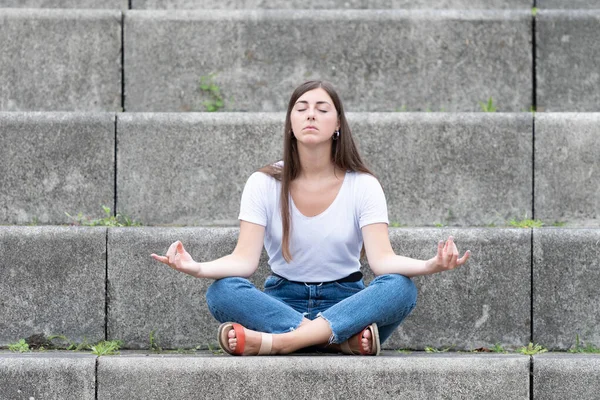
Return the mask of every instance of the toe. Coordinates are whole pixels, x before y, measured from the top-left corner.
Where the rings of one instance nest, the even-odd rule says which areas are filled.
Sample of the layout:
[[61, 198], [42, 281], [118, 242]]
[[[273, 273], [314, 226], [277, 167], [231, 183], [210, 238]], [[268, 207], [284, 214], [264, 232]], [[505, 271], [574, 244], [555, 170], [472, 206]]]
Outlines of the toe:
[[364, 351], [368, 353], [371, 353], [372, 349], [371, 348], [371, 339], [372, 335], [371, 331], [368, 329], [364, 331], [363, 336], [361, 340], [363, 348], [363, 352]]
[[237, 340], [236, 335], [234, 329], [231, 329], [228, 333], [228, 339], [229, 347], [233, 352], [235, 349], [237, 344]]

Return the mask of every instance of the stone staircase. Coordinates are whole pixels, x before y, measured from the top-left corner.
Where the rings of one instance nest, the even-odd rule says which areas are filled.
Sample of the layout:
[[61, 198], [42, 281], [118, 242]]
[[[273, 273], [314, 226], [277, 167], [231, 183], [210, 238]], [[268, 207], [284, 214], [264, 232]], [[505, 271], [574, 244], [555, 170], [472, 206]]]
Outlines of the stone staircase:
[[[0, 399], [331, 398], [383, 398], [596, 399], [600, 390], [600, 356], [567, 353], [579, 337], [585, 344], [600, 346], [600, 291], [600, 155], [600, 1], [541, 0], [509, 0], [350, 0], [296, 1], [134, 0], [128, 1], [0, 0], [0, 255], [0, 382]], [[361, 152], [382, 183], [388, 201], [391, 241], [396, 253], [423, 259], [433, 256], [437, 241], [453, 234], [460, 250], [473, 252], [468, 265], [451, 272], [414, 279], [420, 291], [417, 309], [385, 344], [382, 358], [299, 353], [283, 357], [244, 358], [215, 354], [217, 325], [203, 301], [209, 282], [178, 273], [150, 259], [150, 252], [162, 253], [179, 238], [197, 260], [213, 259], [231, 252], [236, 243], [239, 200], [245, 181], [254, 170], [279, 158], [285, 106], [292, 89], [306, 79], [329, 79], [338, 88]], [[6, 350], [9, 344], [36, 334], [67, 336], [72, 341], [122, 340], [122, 355], [98, 357], [87, 352], [50, 351], [19, 354]], [[102, 218], [102, 205], [143, 223], [144, 227], [118, 228], [69, 226], [76, 214]], [[499, 346], [512, 351], [531, 342], [545, 345], [552, 353], [533, 355], [472, 353], [474, 349]], [[542, 219], [544, 228], [508, 228], [508, 220]], [[260, 288], [269, 272], [265, 253], [252, 281]], [[221, 99], [224, 103], [220, 113], [205, 113], [206, 104]], [[478, 112], [491, 96], [498, 113]], [[374, 278], [365, 264], [366, 281]]]

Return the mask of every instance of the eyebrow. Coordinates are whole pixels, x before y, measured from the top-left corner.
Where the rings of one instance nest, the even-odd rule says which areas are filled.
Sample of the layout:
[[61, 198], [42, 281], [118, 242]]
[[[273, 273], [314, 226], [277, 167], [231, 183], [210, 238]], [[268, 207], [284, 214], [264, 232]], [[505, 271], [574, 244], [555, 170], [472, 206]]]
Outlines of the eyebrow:
[[[331, 104], [325, 101], [319, 101], [315, 103], [318, 105], [323, 104], [331, 105]], [[299, 103], [307, 104], [308, 106], [308, 101], [300, 101], [296, 102], [296, 104], [301, 104]]]

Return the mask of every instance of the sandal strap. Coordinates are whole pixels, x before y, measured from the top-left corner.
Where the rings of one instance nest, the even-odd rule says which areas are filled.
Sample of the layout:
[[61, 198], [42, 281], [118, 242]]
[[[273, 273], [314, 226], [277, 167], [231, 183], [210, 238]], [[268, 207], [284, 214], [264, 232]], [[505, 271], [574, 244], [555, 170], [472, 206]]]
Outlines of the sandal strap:
[[271, 354], [272, 346], [272, 334], [261, 333], [261, 344], [259, 350], [258, 355], [267, 355]]
[[243, 355], [244, 350], [245, 346], [245, 334], [243, 326], [237, 323], [233, 323], [232, 326], [235, 332], [237, 341], [236, 347], [234, 351], [233, 350], [233, 354], [239, 355]]
[[340, 344], [340, 347], [343, 353], [346, 354], [354, 355], [358, 355], [361, 353], [358, 353], [352, 350], [349, 344], [349, 340], [347, 340]]

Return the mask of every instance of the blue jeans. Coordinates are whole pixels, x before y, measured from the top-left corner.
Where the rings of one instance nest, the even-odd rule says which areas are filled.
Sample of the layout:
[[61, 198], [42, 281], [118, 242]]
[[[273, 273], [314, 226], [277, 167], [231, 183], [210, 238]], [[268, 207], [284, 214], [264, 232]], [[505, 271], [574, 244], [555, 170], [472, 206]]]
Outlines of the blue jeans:
[[291, 282], [283, 278], [270, 275], [266, 280], [264, 292], [259, 290], [248, 279], [237, 277], [230, 277], [217, 280], [207, 289], [206, 298], [209, 310], [219, 322], [236, 322], [252, 330], [268, 333], [285, 333], [296, 329], [304, 318], [312, 320], [320, 316], [328, 321], [333, 333], [329, 343], [342, 343], [372, 323], [377, 323], [382, 344], [416, 306], [417, 290], [412, 280], [404, 276], [395, 274], [377, 276], [366, 288], [363, 281], [340, 283], [328, 283], [313, 285]]

